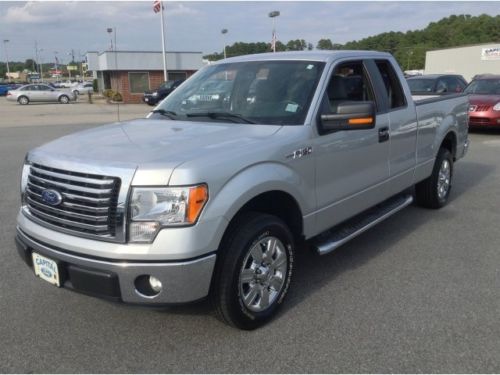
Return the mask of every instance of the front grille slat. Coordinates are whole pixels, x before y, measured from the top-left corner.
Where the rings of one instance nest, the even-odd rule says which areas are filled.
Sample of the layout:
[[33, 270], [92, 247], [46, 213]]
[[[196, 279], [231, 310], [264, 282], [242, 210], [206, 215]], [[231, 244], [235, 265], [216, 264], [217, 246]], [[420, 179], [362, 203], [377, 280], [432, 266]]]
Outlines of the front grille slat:
[[[69, 171], [50, 167], [38, 164], [32, 164], [29, 173], [25, 199], [25, 203], [30, 214], [40, 222], [52, 228], [91, 237], [111, 239], [116, 237], [117, 223], [121, 221], [117, 217], [117, 204], [120, 187], [120, 179], [115, 177]], [[46, 188], [57, 191], [62, 197], [62, 202], [52, 205], [43, 199], [43, 192]]]
[[95, 216], [83, 214], [66, 210], [62, 210], [45, 204], [28, 197], [28, 201], [30, 205], [34, 205], [36, 207], [40, 209], [47, 210], [57, 215], [67, 216], [71, 218], [96, 222], [108, 222], [108, 215], [102, 216]]
[[64, 219], [59, 217], [48, 214], [35, 208], [31, 205], [30, 210], [31, 212], [37, 214], [34, 216], [40, 216], [49, 220], [69, 226], [77, 228], [80, 228], [88, 230], [94, 230], [97, 232], [103, 232], [108, 230], [108, 225], [96, 225], [88, 224], [81, 222]]
[[41, 176], [43, 175], [49, 178], [53, 178], [61, 180], [65, 180], [69, 182], [68, 183], [77, 185], [79, 184], [83, 185], [84, 184], [94, 185], [97, 187], [101, 186], [111, 187], [114, 183], [113, 179], [108, 179], [102, 180], [76, 176], [72, 176], [71, 175], [69, 179], [68, 176], [61, 173], [49, 171], [37, 168], [32, 165], [31, 171], [36, 173], [37, 176]]
[[43, 188], [48, 188], [52, 187], [61, 188], [67, 189], [69, 191], [78, 192], [87, 194], [104, 195], [111, 194], [112, 189], [98, 189], [86, 187], [79, 185], [75, 185], [69, 184], [47, 179], [30, 174], [29, 178], [31, 182]]

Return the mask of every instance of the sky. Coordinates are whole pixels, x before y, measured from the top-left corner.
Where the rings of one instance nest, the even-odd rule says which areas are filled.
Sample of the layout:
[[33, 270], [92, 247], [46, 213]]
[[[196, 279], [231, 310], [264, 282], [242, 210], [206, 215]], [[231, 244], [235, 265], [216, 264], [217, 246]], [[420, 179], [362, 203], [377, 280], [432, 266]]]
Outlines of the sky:
[[[272, 34], [272, 20], [267, 16], [270, 11], [279, 10], [281, 15], [276, 18], [276, 29], [278, 40], [285, 42], [294, 39], [304, 39], [315, 46], [320, 39], [329, 38], [335, 43], [344, 43], [385, 32], [421, 29], [430, 23], [453, 14], [500, 15], [500, 1], [470, 2], [446, 1], [442, 2], [378, 1], [365, 2], [357, 1], [256, 1], [166, 1], [165, 5], [166, 45], [167, 51], [199, 51], [205, 54], [222, 51], [224, 43], [230, 45], [236, 42], [270, 42]], [[10, 40], [1, 46], [0, 61], [5, 61], [7, 52], [10, 61], [22, 61], [35, 56], [35, 41], [38, 46], [43, 62], [55, 61], [56, 53], [60, 62], [68, 63], [72, 49], [76, 58], [88, 51], [103, 51], [110, 48], [110, 38], [106, 28], [116, 27], [117, 50], [161, 51], [161, 30], [160, 15], [153, 12], [153, 0], [141, 1], [0, 1], [0, 40]], [[227, 29], [229, 33], [222, 35], [221, 29]]]

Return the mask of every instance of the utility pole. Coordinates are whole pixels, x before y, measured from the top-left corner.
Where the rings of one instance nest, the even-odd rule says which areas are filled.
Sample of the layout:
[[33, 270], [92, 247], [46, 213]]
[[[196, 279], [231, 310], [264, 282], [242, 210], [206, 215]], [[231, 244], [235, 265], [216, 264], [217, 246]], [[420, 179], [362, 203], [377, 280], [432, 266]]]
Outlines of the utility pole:
[[6, 60], [7, 72], [9, 84], [11, 81], [9, 65], [9, 61], [7, 49], [7, 43], [10, 41], [7, 39], [5, 39], [3, 40], [5, 53], [6, 57]]

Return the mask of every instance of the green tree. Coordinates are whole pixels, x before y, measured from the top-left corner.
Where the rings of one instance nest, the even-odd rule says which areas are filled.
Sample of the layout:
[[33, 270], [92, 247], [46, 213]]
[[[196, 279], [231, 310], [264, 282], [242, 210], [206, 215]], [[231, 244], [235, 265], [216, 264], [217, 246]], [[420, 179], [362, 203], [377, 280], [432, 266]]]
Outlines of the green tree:
[[320, 39], [317, 44], [316, 48], [320, 50], [333, 50], [334, 48], [332, 41], [329, 39]]
[[290, 51], [301, 51], [306, 49], [307, 48], [307, 44], [305, 40], [303, 39], [297, 39], [295, 40], [290, 40], [286, 45], [286, 49]]

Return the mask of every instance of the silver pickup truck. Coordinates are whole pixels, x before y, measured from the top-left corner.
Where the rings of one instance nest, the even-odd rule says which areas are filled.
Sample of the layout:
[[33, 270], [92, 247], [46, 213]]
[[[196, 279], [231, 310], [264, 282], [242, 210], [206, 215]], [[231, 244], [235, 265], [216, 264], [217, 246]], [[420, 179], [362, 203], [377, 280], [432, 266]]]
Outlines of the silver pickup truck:
[[465, 155], [468, 145], [468, 97], [457, 94], [414, 103], [400, 68], [390, 54], [366, 51], [340, 51], [261, 54], [228, 59], [201, 69], [162, 102], [144, 119], [112, 124], [66, 136], [28, 152], [24, 163], [21, 182], [22, 203], [17, 220], [16, 244], [20, 255], [41, 279], [55, 285], [99, 297], [134, 304], [155, 305], [183, 303], [209, 297], [219, 318], [241, 329], [254, 329], [268, 321], [282, 304], [290, 286], [295, 268], [295, 252], [310, 248], [324, 255], [416, 200], [420, 206], [440, 209], [449, 199], [454, 162]]

